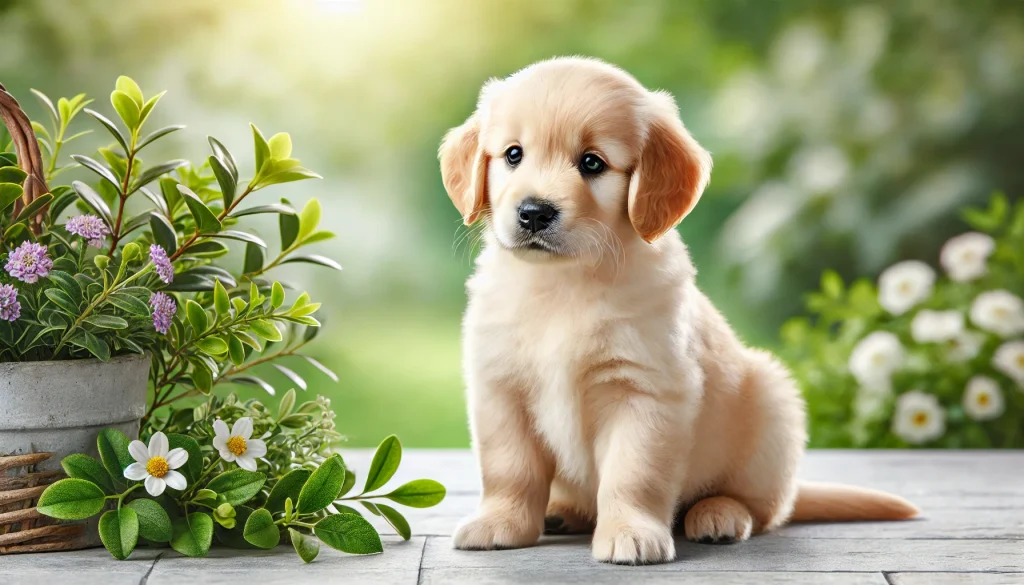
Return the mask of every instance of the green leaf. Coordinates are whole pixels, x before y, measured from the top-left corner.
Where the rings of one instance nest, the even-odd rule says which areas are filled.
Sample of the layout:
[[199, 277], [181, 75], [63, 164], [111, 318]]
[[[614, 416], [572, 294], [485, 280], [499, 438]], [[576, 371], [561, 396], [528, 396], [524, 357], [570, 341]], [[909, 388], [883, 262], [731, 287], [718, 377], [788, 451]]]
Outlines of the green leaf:
[[265, 162], [271, 158], [271, 153], [269, 145], [263, 135], [255, 125], [250, 124], [253, 134], [255, 154], [255, 166], [257, 175], [262, 168]]
[[188, 458], [185, 464], [180, 470], [186, 478], [187, 482], [191, 487], [199, 478], [202, 472], [203, 466], [203, 455], [198, 441], [190, 436], [182, 434], [171, 433], [167, 435], [169, 447], [169, 449], [182, 448], [188, 453]]
[[262, 269], [264, 262], [264, 251], [260, 246], [250, 243], [246, 245], [243, 273], [248, 274], [256, 273]]
[[178, 184], [177, 188], [190, 211], [200, 232], [208, 234], [216, 233], [221, 231], [222, 227], [221, 223], [209, 208], [203, 203], [201, 199], [186, 186]]
[[[274, 163], [270, 167], [266, 175], [260, 179], [258, 188], [264, 188], [268, 186], [309, 179], [322, 179], [320, 175], [308, 169], [298, 166], [289, 166], [289, 168], [282, 170], [277, 169], [278, 164]], [[286, 162], [298, 163], [299, 162], [288, 158]]]
[[11, 183], [21, 185], [27, 176], [27, 173], [18, 167], [0, 167], [0, 183]]
[[192, 380], [197, 389], [208, 395], [212, 388], [213, 383], [213, 379], [211, 370], [205, 366], [201, 360], [191, 361], [193, 368], [191, 375]]
[[126, 153], [130, 150], [127, 140], [121, 132], [113, 122], [101, 114], [91, 109], [86, 109], [85, 112], [101, 123], [111, 134]]
[[338, 497], [345, 480], [345, 466], [342, 459], [339, 455], [333, 455], [324, 461], [312, 474], [302, 487], [297, 500], [297, 510], [299, 514], [309, 514], [320, 511], [328, 506]]
[[258, 493], [266, 481], [266, 477], [263, 473], [250, 471], [242, 469], [236, 469], [220, 474], [210, 481], [207, 487], [225, 498], [226, 502], [234, 506], [238, 506], [247, 502]]
[[126, 126], [133, 131], [139, 127], [141, 114], [141, 105], [137, 104], [130, 96], [121, 91], [115, 90], [111, 95], [111, 103], [117, 113]]
[[126, 76], [119, 76], [117, 80], [116, 79], [115, 89], [123, 93], [135, 102], [138, 108], [141, 109], [144, 103], [143, 96], [141, 90], [135, 81]]
[[0, 183], [0, 213], [4, 212], [9, 207], [15, 202], [21, 198], [23, 194], [23, 188], [19, 185], [11, 183]]
[[303, 245], [308, 245], [319, 242], [324, 241], [331, 240], [337, 236], [332, 232], [323, 230], [318, 230], [307, 237], [303, 241]]
[[178, 183], [174, 178], [168, 177], [163, 177], [159, 182], [161, 193], [168, 209], [168, 216], [173, 216], [183, 201], [180, 193], [177, 188]]
[[355, 484], [356, 480], [356, 474], [346, 467], [346, 477], [339, 496], [340, 497], [344, 496], [351, 491]]
[[243, 534], [245, 523], [254, 511], [253, 509], [247, 506], [235, 506], [235, 519], [236, 524], [234, 528], [228, 529], [220, 524], [215, 524], [215, 534], [219, 542], [224, 545], [235, 549], [252, 550], [256, 548], [245, 540]]
[[268, 143], [272, 158], [276, 160], [288, 159], [291, 155], [292, 149], [292, 143], [288, 133], [278, 133], [271, 137]]
[[119, 330], [128, 328], [129, 324], [126, 320], [115, 316], [99, 314], [94, 314], [84, 319], [84, 322], [99, 328]]
[[278, 415], [277, 419], [279, 420], [290, 414], [294, 408], [296, 400], [296, 393], [294, 389], [290, 389], [282, 398], [278, 406]]
[[301, 490], [310, 477], [312, 472], [307, 469], [296, 469], [291, 471], [279, 480], [274, 486], [264, 507], [274, 513], [278, 513], [284, 510], [284, 504], [286, 499], [290, 498], [294, 501], [297, 501]]
[[321, 541], [335, 549], [351, 554], [369, 554], [384, 552], [379, 535], [369, 522], [360, 516], [352, 514], [336, 514], [320, 520], [314, 527], [314, 533]]
[[[189, 246], [184, 253], [191, 256], [198, 256], [212, 258], [222, 256], [228, 253], [228, 248], [223, 244], [214, 240], [208, 239], [199, 241]], [[209, 288], [204, 290], [212, 290], [213, 283], [211, 279]]]
[[45, 296], [51, 301], [59, 307], [63, 309], [73, 316], [77, 316], [78, 312], [78, 305], [72, 300], [68, 294], [59, 288], [49, 288], [44, 291]]
[[53, 103], [47, 95], [40, 91], [35, 89], [29, 89], [43, 104], [47, 109], [49, 114], [50, 114], [55, 125], [59, 124], [60, 116], [57, 110], [54, 106]]
[[107, 297], [107, 302], [122, 310], [137, 316], [150, 316], [150, 311], [146, 303], [133, 296], [122, 291], [118, 291]]
[[284, 366], [278, 364], [274, 364], [274, 367], [289, 379], [297, 387], [303, 390], [307, 390], [307, 384], [304, 379], [292, 370]]
[[271, 513], [266, 509], [261, 508], [254, 511], [247, 520], [244, 526], [243, 535], [246, 541], [259, 548], [266, 549], [271, 549], [277, 546], [280, 541], [280, 531], [277, 525], [275, 525]]
[[166, 93], [166, 90], [152, 97], [144, 103], [141, 108], [140, 119], [140, 126], [144, 123], [158, 102]]
[[[102, 361], [107, 361], [110, 357], [110, 348], [106, 341], [102, 340], [89, 331], [80, 328], [68, 341], [71, 344], [85, 349]], [[47, 289], [48, 292], [53, 289]]]
[[187, 319], [197, 334], [201, 334], [207, 330], [209, 324], [207, 314], [200, 304], [188, 298], [185, 306]]
[[188, 164], [188, 161], [179, 159], [174, 160], [146, 169], [137, 180], [135, 184], [138, 187], [148, 184], [162, 175]]
[[75, 453], [62, 458], [61, 465], [67, 475], [72, 478], [81, 479], [92, 482], [103, 489], [105, 493], [110, 494], [115, 493], [115, 489], [109, 474], [99, 461], [85, 454]]
[[16, 223], [28, 220], [35, 216], [35, 215], [52, 201], [53, 195], [49, 193], [45, 193], [36, 197], [33, 201], [22, 209], [18, 215], [14, 218], [13, 222]]
[[237, 336], [231, 335], [228, 340], [228, 349], [229, 357], [235, 366], [241, 365], [245, 360], [244, 349], [242, 343]]
[[384, 439], [378, 447], [367, 473], [366, 480], [363, 493], [371, 492], [385, 485], [391, 478], [398, 468], [401, 460], [402, 450], [401, 443], [395, 435], [390, 435]]
[[127, 508], [134, 510], [138, 518], [139, 535], [152, 542], [167, 542], [173, 537], [172, 523], [165, 509], [153, 500], [141, 498], [132, 501], [127, 504]]
[[317, 556], [320, 548], [319, 541], [313, 536], [304, 534], [293, 528], [288, 528], [291, 541], [296, 552], [305, 563], [311, 563]]
[[104, 513], [100, 518], [98, 530], [101, 540], [105, 547], [113, 557], [119, 560], [124, 560], [129, 556], [136, 546], [140, 530], [139, 518], [135, 510], [129, 507], [123, 507], [119, 510], [110, 510]]
[[375, 505], [380, 513], [404, 540], [409, 540], [411, 536], [411, 528], [408, 522], [400, 512], [393, 508], [382, 503], [376, 503]]
[[266, 249], [267, 243], [257, 236], [246, 232], [235, 230], [227, 230], [216, 234], [211, 234], [211, 237], [228, 239], [250, 243]]
[[259, 387], [272, 396], [275, 395], [275, 388], [259, 377], [247, 375], [242, 375], [240, 376], [234, 376], [226, 380], [232, 383], [246, 384]]
[[151, 230], [153, 234], [155, 242], [165, 249], [169, 255], [173, 255], [178, 250], [178, 243], [176, 230], [164, 216], [155, 212], [151, 212], [149, 221]]
[[314, 358], [307, 356], [303, 355], [302, 357], [308, 362], [329, 377], [332, 381], [337, 382], [339, 381], [337, 374], [325, 366], [320, 362]]
[[292, 255], [280, 263], [283, 264], [296, 262], [313, 264], [330, 268], [341, 271], [343, 266], [331, 259], [320, 255], [308, 254], [310, 255]]
[[298, 240], [303, 240], [315, 231], [319, 225], [321, 217], [321, 207], [318, 200], [314, 198], [309, 200], [303, 208], [299, 215], [300, 223], [300, 227], [298, 235]]
[[211, 136], [208, 136], [208, 141], [215, 156], [219, 158], [225, 165], [232, 175], [237, 184], [238, 176], [237, 165], [233, 156], [225, 146], [215, 138]]
[[91, 187], [80, 181], [73, 181], [72, 187], [81, 200], [101, 217], [107, 223], [108, 227], [112, 224], [111, 211], [101, 196]]
[[105, 495], [100, 487], [89, 481], [82, 479], [71, 478], [58, 481], [51, 485], [41, 494], [36, 507], [41, 514], [64, 520], [79, 520], [91, 517], [101, 512], [105, 502]]
[[203, 352], [209, 355], [219, 356], [225, 354], [228, 350], [228, 344], [220, 338], [214, 337], [206, 337], [196, 342], [196, 346]]
[[231, 215], [231, 217], [241, 217], [249, 215], [260, 214], [273, 213], [289, 215], [296, 215], [295, 210], [288, 206], [280, 204], [267, 204], [269, 205], [256, 206], [249, 208], [234, 211]]
[[81, 286], [69, 273], [55, 269], [50, 271], [48, 278], [59, 286], [73, 302], [76, 305], [82, 301], [82, 291]]
[[214, 523], [210, 515], [200, 512], [193, 512], [182, 518], [176, 519], [172, 524], [173, 533], [170, 542], [172, 549], [186, 556], [193, 557], [203, 557], [208, 553], [212, 540]]
[[270, 321], [261, 319], [252, 322], [250, 326], [253, 332], [261, 338], [266, 340], [275, 342], [280, 341], [283, 339], [282, 335], [279, 329]]
[[126, 481], [122, 472], [134, 461], [128, 450], [130, 439], [120, 431], [108, 428], [100, 431], [97, 436], [97, 449], [104, 467], [116, 485], [123, 485]]
[[414, 508], [426, 508], [434, 506], [441, 502], [447, 493], [443, 485], [433, 480], [425, 479], [420, 479], [406, 483], [393, 491], [383, 496], [397, 503]]
[[270, 300], [271, 298], [271, 306], [276, 309], [283, 305], [285, 298], [285, 292], [283, 286], [279, 282], [275, 281], [272, 285]]
[[161, 128], [151, 133], [141, 140], [136, 148], [136, 152], [140, 151], [147, 146], [157, 140], [171, 133], [185, 128], [185, 125], [173, 125]]
[[230, 314], [231, 305], [229, 295], [219, 279], [216, 279], [214, 290], [214, 304], [217, 314], [222, 316]]
[[[295, 241], [298, 235], [300, 226], [300, 218], [296, 215], [281, 214], [278, 219], [279, 225], [279, 230], [281, 238], [281, 249], [284, 250], [290, 247]], [[283, 203], [287, 203], [287, 200], [282, 200]]]
[[220, 188], [225, 209], [229, 208], [234, 200], [237, 188], [236, 181], [229, 168], [222, 160], [215, 156], [209, 156], [208, 161]]

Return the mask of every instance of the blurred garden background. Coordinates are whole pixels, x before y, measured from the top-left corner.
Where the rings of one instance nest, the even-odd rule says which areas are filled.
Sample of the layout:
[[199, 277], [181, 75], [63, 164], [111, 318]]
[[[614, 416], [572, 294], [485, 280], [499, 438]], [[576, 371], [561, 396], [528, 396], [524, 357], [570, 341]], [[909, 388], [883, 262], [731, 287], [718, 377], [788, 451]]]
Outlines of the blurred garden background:
[[[818, 288], [821, 271], [832, 268], [845, 280], [877, 274], [898, 259], [919, 258], [934, 265], [943, 242], [966, 229], [957, 209], [983, 203], [998, 188], [1013, 202], [1024, 189], [1024, 3], [1013, 0], [789, 1], [737, 0], [526, 0], [514, 3], [485, 0], [188, 0], [136, 2], [97, 0], [0, 0], [0, 80], [37, 120], [46, 116], [28, 89], [37, 88], [54, 98], [87, 92], [100, 112], [113, 114], [105, 98], [119, 74], [132, 76], [148, 94], [167, 89], [153, 127], [179, 122], [189, 127], [163, 141], [173, 155], [196, 159], [207, 155], [206, 134], [213, 134], [238, 154], [249, 150], [251, 121], [268, 134], [290, 131], [296, 156], [324, 177], [279, 191], [298, 205], [317, 196], [324, 206], [324, 227], [339, 235], [322, 249], [346, 268], [340, 273], [295, 264], [282, 274], [324, 304], [325, 330], [310, 353], [339, 373], [337, 384], [302, 362], [290, 364], [310, 381], [308, 391], [331, 397], [339, 428], [354, 446], [372, 446], [393, 431], [410, 447], [460, 447], [468, 445], [459, 357], [459, 327], [472, 251], [454, 247], [460, 222], [442, 187], [435, 154], [442, 134], [471, 114], [481, 83], [550, 56], [574, 54], [597, 56], [631, 71], [643, 84], [675, 93], [688, 128], [716, 157], [711, 185], [697, 209], [680, 228], [700, 270], [699, 283], [749, 342], [777, 348], [781, 324], [803, 311], [804, 293]], [[74, 130], [96, 129], [87, 139], [102, 147], [108, 136], [85, 116]], [[283, 393], [290, 381], [271, 369], [263, 374]]]

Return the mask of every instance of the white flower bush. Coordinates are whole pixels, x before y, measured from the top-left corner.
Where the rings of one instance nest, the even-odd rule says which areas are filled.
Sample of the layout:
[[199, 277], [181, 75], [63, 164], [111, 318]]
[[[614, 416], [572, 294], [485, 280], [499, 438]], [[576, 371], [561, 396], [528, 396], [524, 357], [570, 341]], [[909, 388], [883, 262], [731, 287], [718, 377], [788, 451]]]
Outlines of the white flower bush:
[[835, 272], [823, 274], [821, 291], [808, 295], [808, 306], [814, 317], [793, 319], [783, 327], [784, 352], [807, 397], [813, 447], [1024, 447], [1024, 240], [1024, 199], [1012, 206], [1004, 196], [996, 195], [987, 210], [965, 209], [964, 216], [975, 230], [952, 238], [940, 249], [938, 261], [941, 272], [918, 260], [901, 261], [882, 271], [876, 286], [864, 278], [846, 286]]

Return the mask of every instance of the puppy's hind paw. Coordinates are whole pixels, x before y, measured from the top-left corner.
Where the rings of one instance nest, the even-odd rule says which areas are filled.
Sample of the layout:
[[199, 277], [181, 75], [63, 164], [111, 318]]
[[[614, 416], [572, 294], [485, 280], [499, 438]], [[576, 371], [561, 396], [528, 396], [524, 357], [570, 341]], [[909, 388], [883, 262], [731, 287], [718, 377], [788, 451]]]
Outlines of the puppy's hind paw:
[[627, 522], [603, 522], [599, 519], [592, 546], [592, 555], [597, 561], [627, 565], [653, 564], [669, 562], [675, 559], [675, 548], [670, 528], [652, 519], [638, 519]]
[[462, 550], [487, 550], [521, 548], [534, 545], [540, 536], [540, 527], [521, 519], [501, 514], [475, 516], [466, 520], [456, 529], [453, 539], [454, 548]]
[[751, 533], [753, 520], [749, 511], [744, 505], [737, 501], [727, 497], [712, 497], [700, 501], [687, 512], [684, 522], [685, 534], [689, 540], [705, 544], [725, 544], [747, 540]]

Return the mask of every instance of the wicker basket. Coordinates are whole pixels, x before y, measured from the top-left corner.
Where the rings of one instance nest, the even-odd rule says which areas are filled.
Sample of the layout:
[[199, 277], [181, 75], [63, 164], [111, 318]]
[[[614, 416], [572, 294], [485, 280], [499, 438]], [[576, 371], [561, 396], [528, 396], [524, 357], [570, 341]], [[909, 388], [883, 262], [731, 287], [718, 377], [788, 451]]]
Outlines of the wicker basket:
[[48, 485], [63, 477], [63, 473], [54, 471], [34, 472], [34, 465], [49, 458], [51, 453], [34, 453], [14, 456], [0, 456], [0, 555], [6, 554], [63, 550], [78, 547], [71, 539], [81, 534], [85, 527], [81, 524], [74, 525], [62, 524], [39, 513], [35, 505], [38, 498]]
[[[19, 167], [28, 174], [24, 182], [24, 192], [21, 200], [15, 203], [15, 213], [33, 201], [36, 197], [49, 192], [45, 180], [44, 167], [38, 142], [30, 121], [14, 97], [0, 83], [0, 116], [11, 135], [18, 157]], [[38, 220], [32, 227], [38, 231]]]

